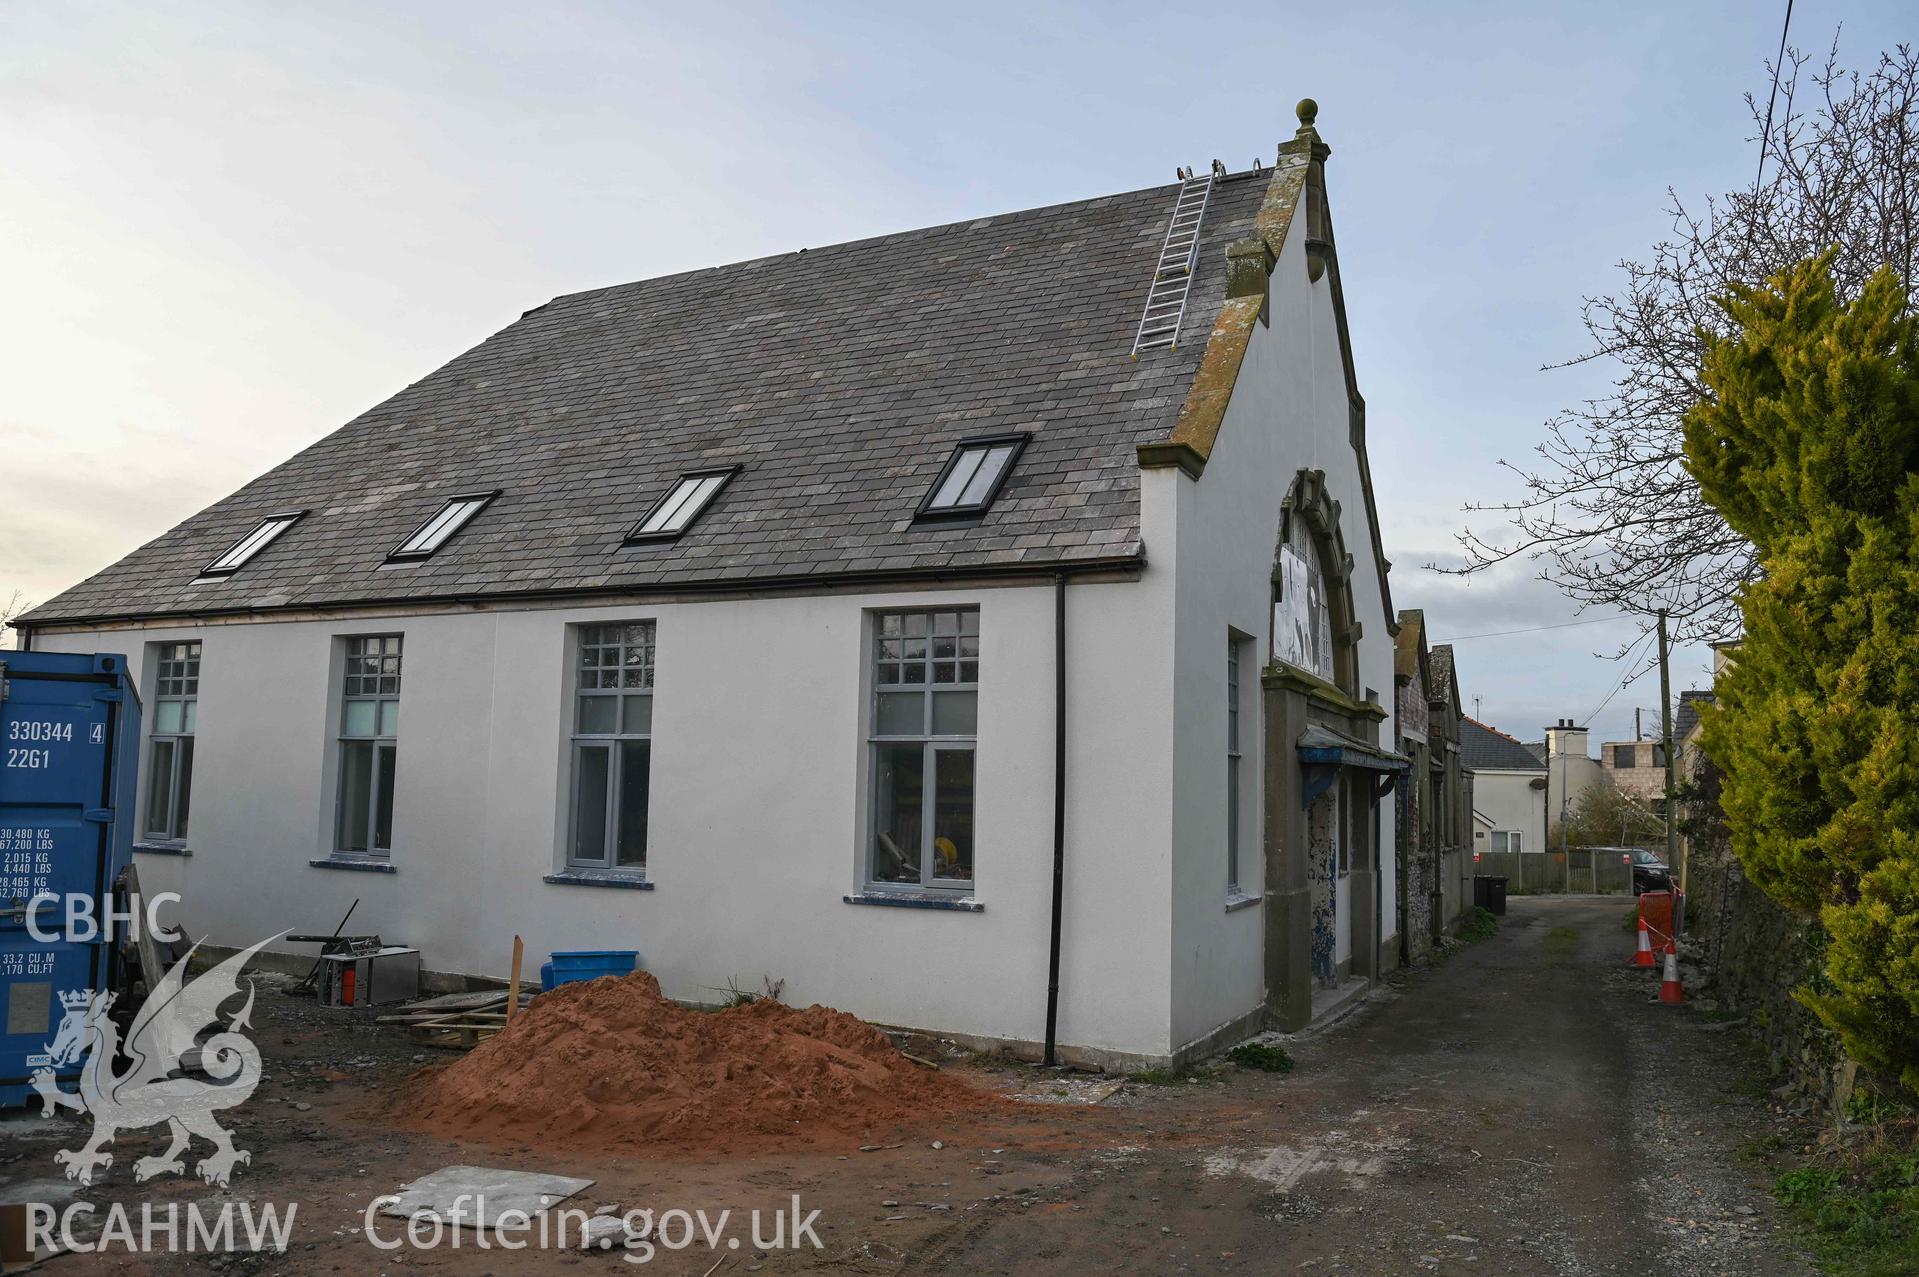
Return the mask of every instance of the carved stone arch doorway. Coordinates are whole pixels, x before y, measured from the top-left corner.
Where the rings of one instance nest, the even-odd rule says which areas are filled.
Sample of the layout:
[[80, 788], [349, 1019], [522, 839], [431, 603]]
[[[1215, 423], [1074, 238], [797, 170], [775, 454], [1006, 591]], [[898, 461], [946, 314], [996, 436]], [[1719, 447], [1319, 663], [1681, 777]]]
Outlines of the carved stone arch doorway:
[[1381, 922], [1378, 894], [1379, 804], [1405, 761], [1379, 742], [1386, 709], [1363, 696], [1359, 660], [1361, 629], [1353, 585], [1355, 564], [1342, 536], [1340, 503], [1329, 493], [1323, 471], [1300, 470], [1282, 504], [1273, 571], [1272, 643], [1262, 681], [1266, 808], [1266, 971], [1270, 1019], [1281, 1028], [1301, 1028], [1322, 1007], [1378, 977]]

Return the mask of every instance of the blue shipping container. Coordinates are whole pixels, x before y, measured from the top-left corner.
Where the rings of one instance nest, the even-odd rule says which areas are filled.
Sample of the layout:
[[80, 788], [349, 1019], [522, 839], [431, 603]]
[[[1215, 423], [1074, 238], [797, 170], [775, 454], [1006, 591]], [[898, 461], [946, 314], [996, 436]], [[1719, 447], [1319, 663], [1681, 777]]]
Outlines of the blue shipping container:
[[[0, 1108], [20, 1105], [33, 1096], [28, 1083], [60, 1024], [63, 994], [108, 988], [114, 963], [105, 927], [108, 900], [116, 880], [131, 859], [141, 717], [139, 701], [120, 656], [0, 651], [0, 1031]], [[63, 1080], [77, 1079], [81, 1066], [77, 1061], [56, 1071]]]

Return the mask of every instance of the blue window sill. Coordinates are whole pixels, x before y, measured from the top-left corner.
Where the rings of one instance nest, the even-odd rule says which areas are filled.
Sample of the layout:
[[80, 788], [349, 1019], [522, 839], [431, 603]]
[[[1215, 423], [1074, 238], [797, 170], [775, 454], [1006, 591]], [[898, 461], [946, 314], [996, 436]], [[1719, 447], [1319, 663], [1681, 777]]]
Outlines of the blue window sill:
[[313, 867], [327, 869], [392, 874], [396, 872], [395, 866], [388, 860], [337, 855], [310, 859], [308, 863]]
[[1262, 897], [1235, 892], [1228, 895], [1225, 904], [1225, 912], [1230, 913], [1255, 906], [1262, 902]]
[[848, 904], [974, 912], [983, 912], [984, 904], [974, 898], [939, 894], [880, 891], [871, 891], [844, 895], [843, 900]]
[[549, 884], [650, 891], [656, 889], [653, 882], [636, 874], [574, 869], [564, 871], [543, 876], [542, 881]]
[[132, 849], [135, 853], [181, 857], [189, 857], [194, 854], [189, 847], [181, 843], [153, 842], [135, 842]]

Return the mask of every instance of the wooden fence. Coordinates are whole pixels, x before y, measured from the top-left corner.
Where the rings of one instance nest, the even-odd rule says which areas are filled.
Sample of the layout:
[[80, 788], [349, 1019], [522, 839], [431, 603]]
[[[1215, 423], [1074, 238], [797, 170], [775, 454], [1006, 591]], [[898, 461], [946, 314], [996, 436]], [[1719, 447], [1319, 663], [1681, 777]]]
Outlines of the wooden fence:
[[1507, 895], [1569, 893], [1578, 894], [1631, 894], [1631, 869], [1627, 851], [1617, 848], [1594, 848], [1572, 847], [1562, 853], [1557, 849], [1547, 852], [1483, 852], [1476, 855], [1471, 873], [1507, 877]]

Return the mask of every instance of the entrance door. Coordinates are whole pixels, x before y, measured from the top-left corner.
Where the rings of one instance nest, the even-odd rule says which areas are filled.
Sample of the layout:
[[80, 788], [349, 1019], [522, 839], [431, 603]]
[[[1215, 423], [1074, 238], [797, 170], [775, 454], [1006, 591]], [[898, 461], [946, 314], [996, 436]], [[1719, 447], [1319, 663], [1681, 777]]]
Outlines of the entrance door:
[[1311, 944], [1311, 966], [1314, 983], [1327, 989], [1338, 986], [1342, 943], [1349, 945], [1343, 857], [1343, 780], [1338, 780], [1311, 802], [1307, 814], [1307, 845], [1312, 929]]
[[1343, 773], [1334, 788], [1333, 833], [1335, 845], [1336, 885], [1335, 916], [1335, 976], [1340, 977], [1352, 970], [1353, 942], [1353, 914], [1355, 903], [1352, 898], [1351, 882], [1353, 842], [1349, 825], [1349, 810], [1347, 796], [1347, 775]]

